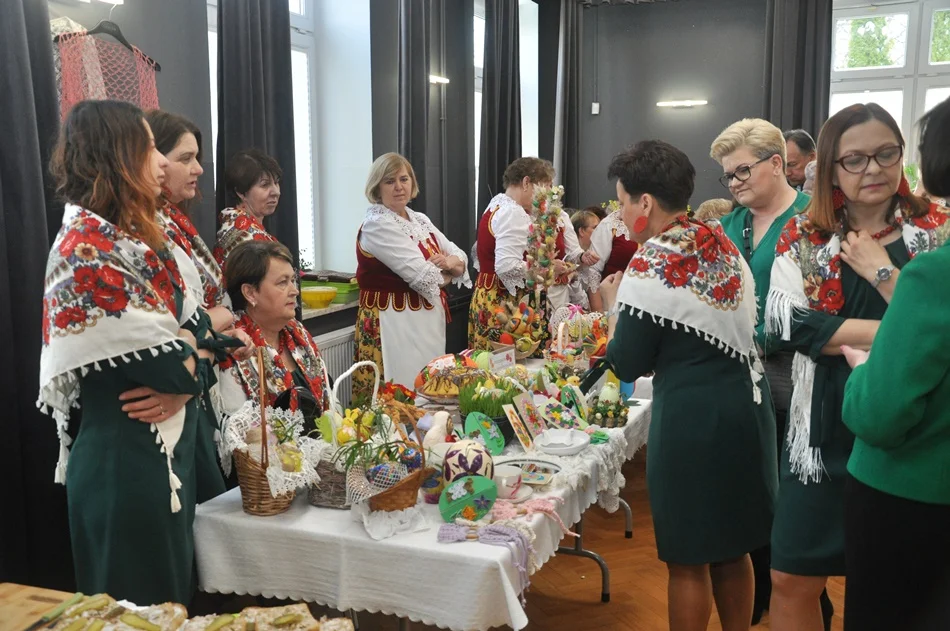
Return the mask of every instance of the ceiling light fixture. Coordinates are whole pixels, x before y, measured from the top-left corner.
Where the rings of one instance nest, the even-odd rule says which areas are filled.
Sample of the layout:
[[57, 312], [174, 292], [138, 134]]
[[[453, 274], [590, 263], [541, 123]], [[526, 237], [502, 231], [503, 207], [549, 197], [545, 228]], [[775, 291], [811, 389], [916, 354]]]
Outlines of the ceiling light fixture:
[[430, 83], [435, 84], [448, 84], [451, 82], [448, 78], [437, 75], [430, 74], [429, 79]]
[[684, 108], [691, 108], [695, 106], [708, 105], [708, 100], [675, 100], [673, 101], [665, 101], [657, 102], [657, 107]]

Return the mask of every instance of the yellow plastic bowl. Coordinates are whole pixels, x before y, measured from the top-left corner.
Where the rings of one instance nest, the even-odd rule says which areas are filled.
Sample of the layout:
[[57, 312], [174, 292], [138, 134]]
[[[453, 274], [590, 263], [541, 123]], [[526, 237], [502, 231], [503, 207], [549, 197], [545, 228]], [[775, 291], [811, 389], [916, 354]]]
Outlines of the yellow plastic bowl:
[[337, 294], [337, 289], [332, 287], [306, 287], [301, 290], [302, 301], [309, 308], [318, 309], [327, 308], [331, 303]]

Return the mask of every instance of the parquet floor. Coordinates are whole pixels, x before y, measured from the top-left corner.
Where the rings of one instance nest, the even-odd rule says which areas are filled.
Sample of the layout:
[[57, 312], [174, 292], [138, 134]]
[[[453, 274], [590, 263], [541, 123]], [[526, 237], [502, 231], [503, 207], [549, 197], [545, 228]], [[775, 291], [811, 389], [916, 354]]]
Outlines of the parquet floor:
[[[655, 541], [646, 492], [644, 458], [639, 456], [624, 467], [627, 484], [621, 496], [632, 506], [634, 517], [634, 539], [625, 539], [622, 512], [611, 515], [594, 506], [585, 515], [585, 547], [602, 555], [608, 563], [611, 573], [611, 603], [600, 603], [600, 572], [595, 562], [581, 558], [558, 554], [533, 576], [528, 602], [529, 631], [656, 631], [667, 630], [667, 570], [656, 556]], [[833, 631], [843, 631], [844, 581], [833, 578], [829, 585], [829, 593], [835, 606]], [[391, 617], [362, 613], [359, 617], [361, 631], [395, 631], [398, 627], [397, 621]], [[708, 630], [722, 631], [715, 609]], [[412, 631], [437, 631], [435, 627], [413, 624]], [[767, 616], [754, 631], [765, 631], [769, 628]]]

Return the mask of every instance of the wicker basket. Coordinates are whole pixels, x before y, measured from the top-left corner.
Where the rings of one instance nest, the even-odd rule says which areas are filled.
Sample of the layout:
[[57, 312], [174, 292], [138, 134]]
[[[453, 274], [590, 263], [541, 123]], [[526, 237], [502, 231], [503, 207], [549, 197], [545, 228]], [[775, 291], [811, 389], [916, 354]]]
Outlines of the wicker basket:
[[421, 444], [421, 438], [414, 418], [407, 417], [420, 443], [416, 445], [422, 459], [422, 463], [419, 469], [412, 473], [390, 488], [369, 498], [369, 506], [371, 511], [396, 511], [406, 509], [416, 505], [418, 501], [418, 494], [424, 481], [429, 475], [429, 470], [426, 466], [425, 457], [425, 450]]
[[[247, 513], [259, 516], [269, 516], [279, 514], [288, 510], [294, 498], [294, 493], [285, 493], [276, 498], [272, 496], [266, 473], [269, 464], [266, 415], [266, 379], [260, 378], [259, 402], [261, 418], [262, 448], [261, 461], [257, 461], [244, 449], [235, 449], [233, 455], [241, 493], [243, 510]], [[257, 358], [259, 375], [266, 375], [262, 347], [257, 348]]]
[[515, 353], [515, 358], [518, 362], [526, 359], [532, 357], [540, 345], [541, 341], [533, 341], [530, 349], [526, 352], [522, 352], [517, 350], [514, 345], [497, 342], [491, 342], [492, 349], [496, 352], [505, 351], [512, 349]]
[[[338, 469], [335, 463], [330, 460], [322, 460], [317, 468], [317, 472], [320, 476], [321, 480], [319, 484], [311, 486], [308, 495], [308, 500], [311, 505], [324, 508], [349, 509], [346, 494], [346, 472]], [[339, 428], [335, 422], [337, 411], [342, 415], [343, 409], [338, 396], [338, 387], [345, 381], [347, 377], [360, 368], [372, 366], [375, 376], [375, 381], [371, 404], [375, 407], [378, 394], [380, 377], [378, 368], [374, 362], [364, 361], [355, 364], [347, 371], [337, 378], [331, 391], [329, 408], [331, 432], [331, 442], [335, 453], [339, 446], [336, 434]]]

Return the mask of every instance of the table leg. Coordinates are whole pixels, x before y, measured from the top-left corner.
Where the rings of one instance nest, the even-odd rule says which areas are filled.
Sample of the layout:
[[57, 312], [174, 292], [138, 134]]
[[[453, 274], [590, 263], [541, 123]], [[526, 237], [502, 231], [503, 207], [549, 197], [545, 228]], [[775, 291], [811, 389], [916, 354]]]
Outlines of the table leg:
[[625, 538], [630, 539], [633, 537], [633, 531], [632, 510], [629, 504], [624, 499], [619, 499], [619, 502], [625, 513], [625, 523], [626, 527], [625, 534]]
[[355, 631], [359, 631], [359, 624], [357, 612], [353, 610], [349, 610], [349, 616], [353, 624]]
[[599, 565], [602, 575], [602, 592], [601, 599], [604, 604], [610, 602], [610, 573], [607, 564], [601, 556], [593, 552], [583, 548], [583, 516], [580, 521], [573, 527], [578, 536], [574, 539], [574, 543], [573, 547], [568, 547], [560, 546], [557, 551], [561, 554], [583, 557], [593, 560]]
[[399, 618], [399, 631], [409, 631], [411, 627], [411, 621], [407, 618]]

